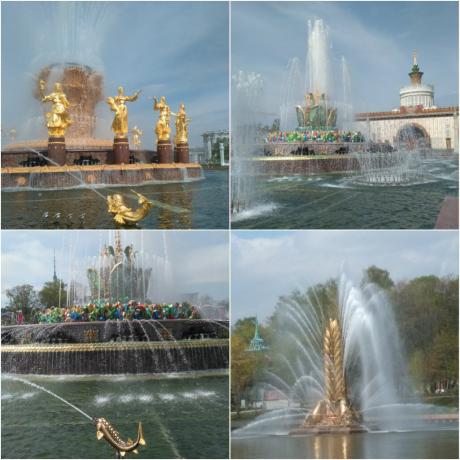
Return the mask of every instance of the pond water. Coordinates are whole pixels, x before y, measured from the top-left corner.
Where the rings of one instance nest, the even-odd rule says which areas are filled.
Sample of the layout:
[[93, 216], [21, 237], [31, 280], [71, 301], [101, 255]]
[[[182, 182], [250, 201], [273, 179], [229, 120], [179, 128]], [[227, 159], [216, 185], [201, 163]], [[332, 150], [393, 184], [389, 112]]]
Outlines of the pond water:
[[[130, 191], [130, 187], [104, 187], [96, 189], [103, 197], [86, 188], [52, 191], [34, 190], [2, 191], [2, 228], [86, 228], [90, 229], [99, 228], [106, 229], [115, 228], [115, 223], [107, 210], [107, 204], [103, 198], [110, 194], [119, 193], [127, 197], [128, 206], [135, 208], [137, 204], [137, 197]], [[207, 170], [203, 172], [206, 179], [174, 183], [157, 183], [135, 187], [135, 190], [153, 201], [154, 205], [148, 216], [137, 224], [137, 228], [152, 229], [187, 229], [191, 228], [206, 229], [228, 229], [228, 170]], [[55, 216], [60, 212], [60, 218]], [[48, 212], [48, 217], [43, 216]], [[84, 213], [84, 218], [79, 217]]]
[[[170, 375], [161, 377], [145, 376], [75, 377], [25, 376], [29, 380], [43, 386], [61, 396], [93, 417], [104, 417], [112, 423], [125, 441], [129, 437], [136, 440], [138, 420], [142, 422], [147, 446], [140, 446], [138, 458], [228, 458], [228, 377], [225, 373], [211, 376], [204, 373]], [[1, 406], [2, 412], [2, 458], [115, 458], [115, 451], [103, 440], [97, 441], [95, 426], [79, 413], [48, 394], [3, 375], [2, 380]]]
[[425, 182], [399, 186], [372, 186], [354, 183], [351, 174], [335, 173], [327, 173], [310, 175], [268, 176], [257, 176], [253, 178], [254, 204], [244, 211], [232, 216], [232, 228], [251, 229], [363, 229], [367, 228], [386, 229], [433, 229], [445, 196], [458, 196], [458, 157], [450, 158], [425, 160], [423, 167], [427, 177]]
[[336, 459], [359, 458], [430, 458], [437, 459], [458, 458], [458, 438], [459, 434], [458, 430], [451, 430], [404, 432], [384, 432], [345, 434], [327, 434], [295, 437], [285, 436], [275, 436], [253, 437], [241, 439], [232, 439], [231, 458], [318, 458]]

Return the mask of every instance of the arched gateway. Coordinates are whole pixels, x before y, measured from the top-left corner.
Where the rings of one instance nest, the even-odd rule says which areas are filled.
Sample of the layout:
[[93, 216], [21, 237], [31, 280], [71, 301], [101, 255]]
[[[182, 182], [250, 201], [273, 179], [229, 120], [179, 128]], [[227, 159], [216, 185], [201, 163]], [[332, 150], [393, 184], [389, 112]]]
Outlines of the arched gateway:
[[417, 148], [431, 148], [431, 140], [429, 135], [427, 131], [424, 127], [417, 123], [407, 123], [398, 130], [396, 137], [396, 143], [400, 146], [410, 150]]
[[423, 72], [421, 72], [414, 54], [412, 69], [409, 74], [410, 84], [400, 89], [400, 107], [391, 111], [359, 113], [356, 116], [356, 129], [362, 131], [368, 139], [377, 142], [386, 142], [397, 147], [401, 146], [411, 149], [419, 147], [429, 148], [436, 150], [459, 151], [458, 138], [459, 127], [458, 122], [458, 106], [438, 107], [434, 106], [434, 86], [422, 83]]

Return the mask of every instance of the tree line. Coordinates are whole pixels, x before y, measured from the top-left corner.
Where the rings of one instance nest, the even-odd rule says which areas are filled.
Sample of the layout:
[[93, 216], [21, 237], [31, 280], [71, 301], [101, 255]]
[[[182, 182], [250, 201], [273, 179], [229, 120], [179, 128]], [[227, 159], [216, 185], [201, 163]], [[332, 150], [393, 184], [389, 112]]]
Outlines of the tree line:
[[[391, 303], [400, 341], [406, 362], [411, 392], [427, 395], [437, 393], [441, 388], [443, 392], [455, 392], [458, 388], [458, 307], [459, 277], [439, 277], [432, 275], [419, 277], [395, 283], [387, 271], [371, 265], [362, 274], [362, 286], [372, 283], [382, 289]], [[279, 375], [286, 375], [283, 363], [276, 360], [270, 350], [284, 346], [277, 332], [281, 312], [289, 302], [292, 305], [300, 304], [309, 298], [309, 308], [313, 308], [320, 319], [337, 316], [338, 306], [338, 280], [330, 279], [323, 283], [317, 284], [302, 291], [296, 290], [286, 296], [280, 297], [273, 313], [263, 325], [259, 324], [259, 332], [269, 349], [269, 352], [252, 353], [246, 351], [254, 333], [256, 317], [238, 319], [232, 329], [232, 405], [238, 411], [241, 399], [251, 400], [251, 392], [257, 382], [263, 380], [264, 368], [273, 371]], [[285, 356], [295, 353], [286, 341], [286, 347], [282, 349]]]

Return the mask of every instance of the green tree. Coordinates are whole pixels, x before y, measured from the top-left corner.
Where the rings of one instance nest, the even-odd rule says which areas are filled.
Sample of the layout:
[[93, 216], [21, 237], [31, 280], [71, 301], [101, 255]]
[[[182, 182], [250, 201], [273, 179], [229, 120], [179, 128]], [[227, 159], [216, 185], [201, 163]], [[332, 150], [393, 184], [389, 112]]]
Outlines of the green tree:
[[439, 278], [435, 276], [423, 276], [411, 280], [399, 283], [393, 290], [391, 295], [395, 308], [395, 316], [401, 338], [409, 359], [411, 375], [416, 386], [421, 386], [435, 388], [437, 383], [442, 383], [448, 381], [458, 381], [458, 278]]
[[41, 304], [47, 307], [55, 306], [56, 307], [61, 306], [61, 307], [66, 305], [67, 299], [66, 284], [61, 280], [56, 278], [52, 281], [46, 282], [43, 287], [39, 292], [39, 296]]
[[20, 285], [11, 288], [6, 290], [6, 295], [9, 301], [9, 310], [16, 312], [21, 310], [24, 316], [25, 322], [30, 322], [33, 309], [39, 307], [39, 302], [36, 291], [35, 291], [33, 286], [28, 284]]
[[373, 265], [367, 268], [364, 272], [362, 284], [371, 283], [375, 284], [385, 290], [389, 290], [394, 287], [394, 283], [390, 276], [389, 272], [387, 270], [381, 269]]
[[[255, 316], [237, 320], [232, 330], [232, 361], [231, 365], [232, 375], [232, 381], [231, 385], [232, 391], [232, 403], [239, 415], [241, 399], [249, 400], [251, 391], [254, 386], [261, 378], [264, 368], [268, 367], [267, 356], [265, 352], [249, 352], [248, 349], [251, 341], [254, 336], [256, 320]], [[259, 324], [259, 332], [264, 341], [269, 334], [269, 328]]]

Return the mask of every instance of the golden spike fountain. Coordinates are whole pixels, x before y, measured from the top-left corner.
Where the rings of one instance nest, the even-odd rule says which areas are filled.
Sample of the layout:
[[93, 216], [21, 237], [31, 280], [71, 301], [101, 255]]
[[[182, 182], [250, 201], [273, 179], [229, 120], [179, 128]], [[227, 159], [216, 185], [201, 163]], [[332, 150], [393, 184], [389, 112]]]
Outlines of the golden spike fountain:
[[337, 319], [329, 319], [324, 335], [323, 346], [325, 385], [325, 397], [317, 403], [314, 409], [306, 418], [303, 423], [302, 427], [295, 430], [292, 434], [299, 434], [310, 431], [321, 432], [348, 431], [364, 431], [365, 429], [360, 424], [360, 417], [351, 406], [347, 397], [347, 391], [343, 360], [343, 345], [341, 329]]

